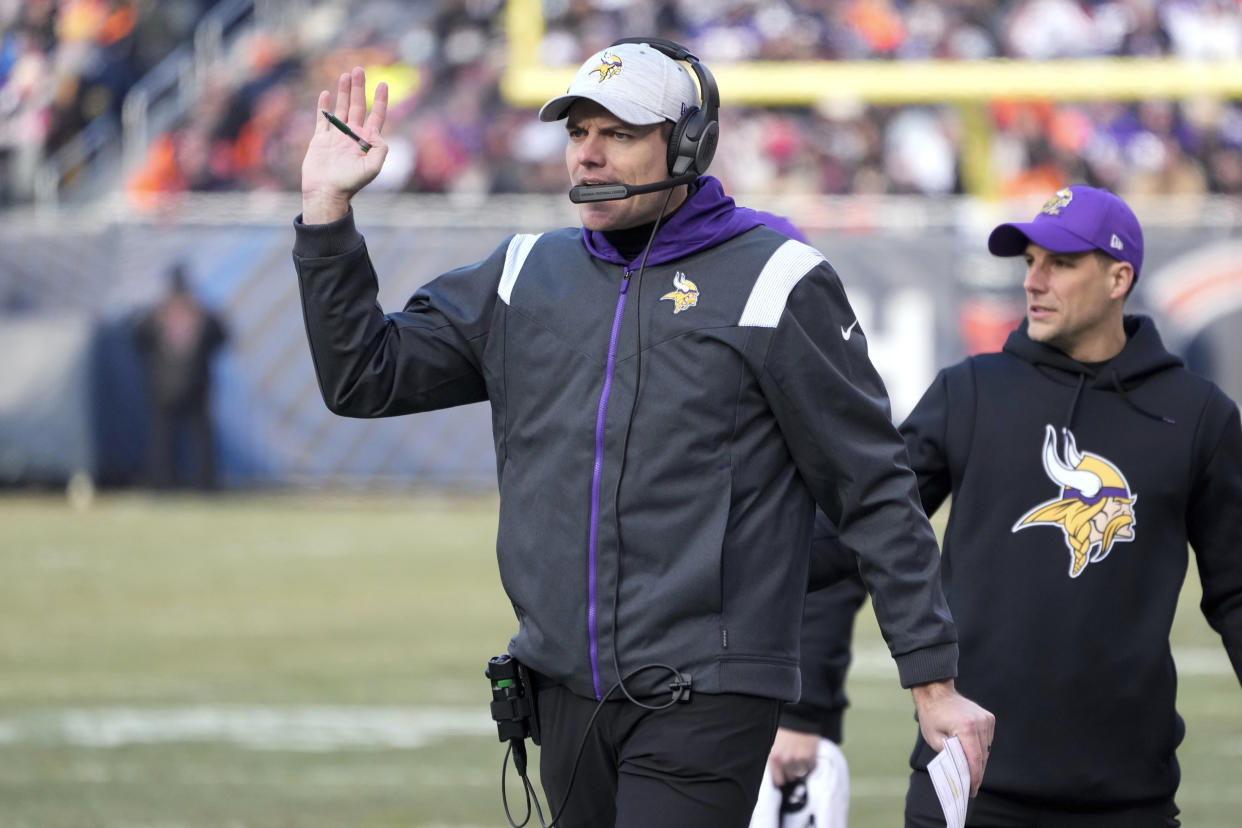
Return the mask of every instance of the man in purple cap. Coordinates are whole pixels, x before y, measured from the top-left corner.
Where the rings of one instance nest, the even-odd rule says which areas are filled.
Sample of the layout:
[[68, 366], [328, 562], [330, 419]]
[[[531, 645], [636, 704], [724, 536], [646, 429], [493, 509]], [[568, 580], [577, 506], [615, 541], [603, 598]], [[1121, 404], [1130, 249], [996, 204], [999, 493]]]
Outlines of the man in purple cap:
[[[1121, 199], [1104, 190], [1078, 185], [1055, 192], [1032, 222], [1003, 224], [995, 229], [989, 239], [989, 249], [995, 256], [1025, 256], [1027, 263], [1027, 334], [1032, 340], [1054, 346], [1081, 362], [1096, 362], [1113, 357], [1125, 344], [1122, 303], [1137, 281], [1143, 258], [1143, 236], [1136, 216]], [[1077, 268], [1080, 278], [1053, 278], [1065, 269], [1057, 266], [1069, 261], [1097, 266]], [[1113, 295], [1123, 278], [1127, 284], [1120, 296]], [[1091, 257], [1064, 258], [1090, 253]]]
[[[557, 826], [702, 828], [747, 825], [783, 704], [800, 696], [799, 637], [816, 505], [834, 522], [851, 557], [844, 571], [862, 571], [904, 686], [910, 687], [925, 738], [935, 746], [957, 733], [978, 783], [994, 724], [990, 714], [955, 691], [957, 639], [938, 581], [939, 554], [880, 381], [838, 277], [818, 250], [763, 226], [753, 211], [736, 206], [707, 170], [718, 134], [716, 83], [695, 57], [677, 44], [652, 39], [618, 42], [587, 59], [565, 93], [544, 104], [539, 117], [566, 123], [566, 163], [582, 226], [512, 236], [482, 260], [439, 276], [420, 289], [400, 312], [384, 314], [377, 304], [378, 282], [350, 201], [379, 171], [385, 157], [386, 86], [378, 85], [368, 114], [363, 70], [357, 67], [317, 100], [317, 125], [302, 165], [303, 213], [295, 222], [294, 257], [314, 365], [326, 405], [344, 416], [381, 417], [487, 400], [491, 406], [500, 495], [497, 559], [518, 626], [506, 654], [529, 669], [529, 685], [497, 684], [494, 692], [535, 701], [541, 738], [540, 773]], [[524, 774], [523, 706], [512, 699], [499, 712], [520, 771]]]
[[[1174, 797], [1180, 779], [1175, 753], [1184, 729], [1174, 705], [1176, 682], [1168, 637], [1187, 567], [1187, 543], [1195, 549], [1207, 621], [1221, 634], [1235, 670], [1242, 680], [1242, 434], [1237, 406], [1212, 383], [1188, 372], [1164, 347], [1150, 318], [1124, 314], [1124, 303], [1141, 273], [1144, 243], [1138, 221], [1124, 201], [1103, 190], [1075, 185], [1054, 194], [1031, 222], [1002, 224], [988, 238], [991, 253], [1025, 259], [1026, 319], [1009, 337], [1001, 353], [980, 355], [943, 370], [901, 427], [928, 514], [952, 496], [952, 509], [943, 545], [942, 579], [960, 637], [959, 689], [994, 712], [1000, 724], [980, 793], [970, 804], [965, 825], [1130, 828], [1179, 825]], [[914, 750], [906, 807], [906, 826], [945, 826], [926, 765], [934, 753], [920, 736]]]

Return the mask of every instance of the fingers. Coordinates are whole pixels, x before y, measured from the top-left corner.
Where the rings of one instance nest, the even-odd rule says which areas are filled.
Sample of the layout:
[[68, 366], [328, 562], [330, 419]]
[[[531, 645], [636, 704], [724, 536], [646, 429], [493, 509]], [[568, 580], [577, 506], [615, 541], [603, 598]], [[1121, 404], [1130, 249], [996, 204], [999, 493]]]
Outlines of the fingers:
[[773, 782], [778, 788], [803, 777], [808, 773], [794, 760], [773, 758], [770, 764]]
[[771, 765], [772, 777], [774, 784], [779, 787], [791, 782], [805, 778], [811, 774], [815, 767], [815, 762], [774, 762]]
[[799, 774], [798, 770], [792, 763], [773, 760], [770, 764], [773, 782], [778, 788], [799, 778], [803, 774]]
[[[389, 91], [386, 83], [379, 83], [375, 89], [371, 112], [367, 113], [366, 84], [365, 70], [361, 67], [354, 67], [352, 71], [339, 75], [335, 98], [335, 103], [331, 110], [333, 115], [356, 130], [366, 129], [374, 136], [380, 136], [387, 114]], [[323, 90], [318, 99], [316, 115], [317, 130], [326, 130], [330, 126], [317, 110], [327, 110], [332, 103], [332, 94]]]
[[333, 109], [334, 116], [348, 123], [348, 115], [351, 99], [351, 95], [352, 77], [351, 73], [343, 73], [338, 77], [338, 82], [335, 107]]
[[776, 787], [780, 787], [784, 785], [789, 781], [785, 773], [784, 767], [782, 763], [773, 760], [769, 762], [769, 767], [771, 771], [772, 782]]
[[970, 797], [976, 796], [984, 776], [994, 734], [995, 720], [994, 715], [978, 707], [978, 714], [970, 723], [964, 734], [959, 732], [959, 738], [969, 766], [971, 782]]
[[788, 753], [776, 751], [770, 754], [768, 765], [775, 785], [780, 786], [809, 776], [814, 770], [817, 764], [817, 758], [816, 754], [794, 753]]
[[381, 133], [386, 117], [388, 102], [388, 84], [380, 82], [376, 87], [371, 110], [365, 121], [365, 126], [373, 135], [377, 136]]
[[325, 131], [330, 128], [328, 121], [322, 116], [322, 112], [327, 110], [331, 103], [331, 92], [324, 90], [319, 93], [316, 108], [314, 114], [315, 132]]
[[984, 723], [980, 737], [982, 741], [983, 749], [981, 766], [979, 776], [979, 783], [972, 785], [972, 797], [978, 792], [985, 771], [987, 762], [990, 757], [990, 750], [994, 738], [995, 726], [995, 718], [992, 714], [988, 713], [985, 718]]
[[348, 101], [346, 122], [353, 127], [360, 127], [364, 122], [366, 115], [365, 70], [361, 67], [354, 67], [350, 76], [350, 94]]
[[779, 727], [769, 757], [768, 765], [775, 785], [780, 786], [807, 776], [816, 768], [820, 736], [816, 733], [806, 733], [783, 727]]
[[974, 739], [970, 745], [963, 745], [963, 751], [966, 756], [969, 768], [971, 785], [970, 790], [970, 797], [975, 797], [979, 790], [985, 770], [987, 757], [987, 748], [983, 743]]

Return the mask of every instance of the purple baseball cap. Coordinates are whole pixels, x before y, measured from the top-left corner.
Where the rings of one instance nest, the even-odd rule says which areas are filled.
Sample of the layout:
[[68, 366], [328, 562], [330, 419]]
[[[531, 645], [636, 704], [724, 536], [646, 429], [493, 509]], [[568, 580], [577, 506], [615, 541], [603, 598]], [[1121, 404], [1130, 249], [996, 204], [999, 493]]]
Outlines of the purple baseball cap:
[[1007, 223], [994, 228], [988, 240], [989, 251], [996, 256], [1017, 256], [1024, 253], [1028, 243], [1034, 243], [1052, 252], [1071, 253], [1099, 250], [1114, 258], [1131, 264], [1136, 282], [1140, 272], [1143, 255], [1143, 241], [1141, 228], [1135, 214], [1119, 197], [1105, 190], [1079, 185], [1059, 190], [1045, 203], [1034, 220], [1024, 223]]

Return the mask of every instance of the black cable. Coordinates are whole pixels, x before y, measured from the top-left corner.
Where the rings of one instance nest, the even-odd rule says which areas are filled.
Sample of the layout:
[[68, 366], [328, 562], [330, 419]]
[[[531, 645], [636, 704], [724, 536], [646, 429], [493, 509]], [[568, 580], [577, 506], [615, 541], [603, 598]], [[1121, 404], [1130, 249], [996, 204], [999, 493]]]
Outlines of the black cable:
[[[524, 769], [519, 772], [526, 796], [527, 815], [521, 823], [515, 823], [510, 813], [505, 786], [506, 772], [513, 745], [507, 749], [502, 766], [502, 799], [507, 819], [512, 828], [523, 828], [530, 819], [532, 799], [542, 828], [554, 828], [564, 811], [580, 766], [587, 739], [604, 705], [618, 688], [627, 700], [644, 709], [651, 711], [663, 710], [675, 704], [682, 698], [680, 690], [676, 690], [668, 701], [659, 705], [650, 705], [636, 699], [625, 685], [626, 681], [647, 670], [658, 669], [667, 670], [674, 678], [674, 687], [688, 689], [690, 683], [678, 669], [662, 663], [651, 663], [636, 668], [623, 676], [620, 668], [617, 645], [620, 572], [620, 556], [618, 555], [617, 574], [614, 584], [614, 597], [612, 609], [612, 625], [613, 633], [612, 662], [618, 679], [600, 699], [587, 721], [575, 755], [563, 797], [550, 822], [545, 823], [538, 796], [534, 791]], [[654, 223], [639, 264], [635, 297], [636, 311], [636, 350], [635, 387], [623, 437], [614, 504], [614, 520], [619, 550], [621, 534], [619, 519], [620, 508], [619, 499], [621, 482], [624, 474], [628, 444], [638, 400], [642, 373], [641, 303], [642, 281], [648, 256], [672, 195], [670, 188]]]
[[527, 813], [521, 823], [514, 822], [510, 809], [507, 797], [506, 780], [507, 772], [510, 756], [513, 750], [513, 741], [511, 740], [502, 761], [501, 789], [503, 805], [507, 820], [512, 828], [523, 828], [529, 822], [531, 815], [531, 789], [525, 773], [518, 772], [523, 782], [523, 788], [526, 798]]
[[527, 776], [523, 775], [523, 782], [527, 792], [527, 796], [533, 799], [535, 808], [540, 824], [544, 828], [550, 828], [545, 822], [541, 806], [537, 795], [534, 790]]
[[[620, 492], [627, 460], [628, 446], [640, 391], [642, 372], [642, 352], [641, 321], [642, 311], [641, 294], [646, 262], [674, 190], [669, 190], [653, 226], [642, 256], [637, 274], [636, 305], [636, 352], [635, 385], [629, 414], [623, 436], [620, 461], [614, 497], [614, 523], [619, 553], [621, 548], [620, 505]], [[621, 557], [618, 552], [617, 571], [614, 583], [614, 597], [612, 609], [612, 630], [613, 634], [612, 659], [615, 673], [619, 677], [617, 685], [628, 700], [638, 706], [648, 710], [661, 710], [675, 703], [680, 696], [676, 692], [670, 701], [661, 705], [650, 705], [637, 700], [625, 685], [625, 679], [652, 667], [662, 667], [669, 670], [680, 687], [688, 684], [680, 671], [667, 665], [644, 665], [623, 678], [618, 655], [618, 622], [619, 588], [621, 577]]]
[[575, 755], [570, 774], [561, 803], [553, 814], [551, 823], [545, 823], [544, 818], [538, 797], [524, 772], [520, 772], [527, 798], [527, 816], [520, 824], [514, 822], [509, 810], [505, 786], [506, 770], [513, 747], [511, 743], [507, 750], [502, 765], [502, 799], [507, 819], [513, 828], [523, 828], [530, 818], [530, 805], [532, 798], [542, 828], [553, 828], [562, 814], [567, 802], [578, 771], [587, 739], [595, 722], [605, 703], [620, 684], [620, 681], [611, 687], [596, 704], [595, 708], [587, 721]]
[[[572, 787], [577, 775], [587, 739], [604, 705], [618, 688], [624, 690], [624, 681], [632, 678], [639, 673], [651, 669], [666, 669], [676, 675], [681, 675], [676, 669], [664, 664], [649, 664], [635, 669], [614, 683], [596, 704], [595, 708], [587, 721], [575, 755], [569, 779], [566, 785], [565, 792], [551, 822], [543, 826], [543, 828], [554, 828], [568, 802]], [[675, 699], [664, 705], [654, 707], [637, 702], [639, 706], [649, 710], [660, 710], [671, 705]], [[538, 808], [538, 800], [536, 796], [535, 803]], [[539, 813], [542, 826], [542, 812]]]

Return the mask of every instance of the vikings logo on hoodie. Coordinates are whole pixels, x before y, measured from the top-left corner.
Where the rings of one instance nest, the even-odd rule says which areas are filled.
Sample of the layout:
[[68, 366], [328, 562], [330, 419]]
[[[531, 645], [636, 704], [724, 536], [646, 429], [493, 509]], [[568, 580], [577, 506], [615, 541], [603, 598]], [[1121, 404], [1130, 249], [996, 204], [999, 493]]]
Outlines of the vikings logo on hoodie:
[[1079, 452], [1072, 432], [1064, 428], [1065, 445], [1064, 458], [1058, 455], [1055, 428], [1047, 424], [1043, 452], [1043, 466], [1050, 479], [1061, 487], [1061, 496], [1038, 505], [1021, 517], [1012, 528], [1012, 532], [1038, 525], [1055, 525], [1063, 531], [1071, 556], [1069, 574], [1072, 579], [1078, 577], [1089, 563], [1101, 562], [1110, 552], [1114, 543], [1133, 541], [1136, 523], [1134, 508], [1137, 499], [1119, 469], [1106, 459], [1096, 454]]

